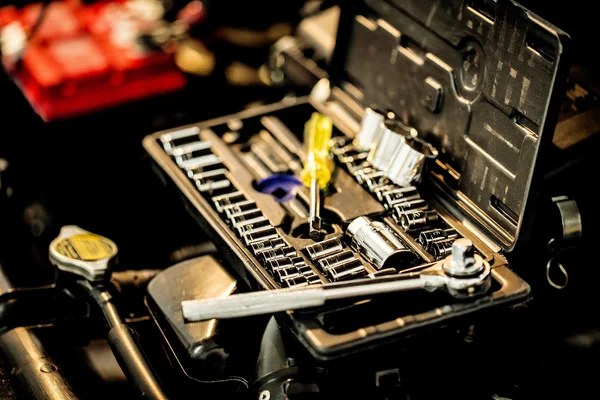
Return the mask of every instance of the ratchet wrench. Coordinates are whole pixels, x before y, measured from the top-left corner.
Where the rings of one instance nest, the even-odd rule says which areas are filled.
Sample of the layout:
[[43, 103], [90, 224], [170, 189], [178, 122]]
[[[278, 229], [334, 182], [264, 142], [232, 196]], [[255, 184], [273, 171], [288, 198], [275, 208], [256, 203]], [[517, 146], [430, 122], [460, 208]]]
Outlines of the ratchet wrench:
[[189, 321], [202, 321], [212, 319], [227, 319], [266, 314], [323, 306], [327, 301], [356, 298], [394, 292], [417, 290], [433, 291], [439, 289], [445, 290], [452, 296], [459, 299], [473, 298], [487, 292], [491, 284], [491, 269], [489, 263], [473, 252], [473, 244], [467, 239], [458, 239], [454, 245], [452, 255], [421, 272], [415, 272], [366, 280], [362, 279], [348, 283], [332, 284], [317, 287], [284, 289], [240, 294], [222, 298], [182, 301], [182, 309], [184, 318]]

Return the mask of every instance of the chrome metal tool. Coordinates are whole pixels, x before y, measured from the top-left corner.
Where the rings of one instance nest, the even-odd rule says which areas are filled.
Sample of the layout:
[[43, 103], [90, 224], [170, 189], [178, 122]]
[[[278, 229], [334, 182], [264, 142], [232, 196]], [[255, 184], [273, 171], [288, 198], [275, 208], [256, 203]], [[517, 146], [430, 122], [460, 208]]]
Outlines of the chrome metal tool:
[[474, 251], [472, 242], [467, 239], [457, 239], [452, 250], [452, 254], [445, 259], [422, 271], [372, 279], [360, 279], [346, 283], [334, 283], [324, 286], [317, 286], [248, 293], [235, 295], [224, 298], [182, 301], [182, 309], [184, 318], [189, 321], [201, 321], [214, 318], [225, 319], [274, 313], [323, 306], [329, 301], [334, 300], [366, 297], [386, 293], [424, 289], [430, 291], [441, 289], [446, 291], [452, 296], [459, 299], [465, 299], [483, 295], [489, 290], [491, 283], [491, 269], [489, 263]]
[[355, 139], [354, 143], [357, 149], [362, 151], [366, 151], [370, 150], [374, 143], [378, 141], [383, 129], [383, 123], [386, 117], [383, 111], [367, 108], [364, 116], [362, 120], [360, 130]]
[[408, 138], [412, 138], [416, 137], [418, 133], [414, 128], [410, 127], [395, 119], [388, 119], [383, 122], [382, 130], [377, 139], [372, 145], [367, 159], [377, 170], [385, 171], [391, 161]]
[[389, 179], [400, 186], [407, 186], [416, 182], [420, 182], [424, 171], [427, 167], [427, 164], [432, 162], [438, 157], [438, 151], [430, 144], [416, 137], [407, 137], [405, 141], [400, 145], [395, 154], [390, 160], [386, 167], [386, 171]]
[[372, 219], [368, 217], [358, 217], [349, 224], [345, 234], [350, 237], [352, 248], [358, 252], [378, 269], [393, 268], [400, 270], [412, 267], [418, 258], [386, 224]]

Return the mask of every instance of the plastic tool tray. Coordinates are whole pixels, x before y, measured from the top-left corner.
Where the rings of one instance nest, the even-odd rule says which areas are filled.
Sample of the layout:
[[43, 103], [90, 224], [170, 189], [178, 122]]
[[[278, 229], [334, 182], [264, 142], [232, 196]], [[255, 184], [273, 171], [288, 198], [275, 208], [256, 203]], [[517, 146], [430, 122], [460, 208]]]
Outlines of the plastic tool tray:
[[[266, 289], [317, 284], [392, 274], [441, 259], [448, 255], [453, 240], [461, 235], [432, 207], [415, 186], [401, 187], [381, 179], [381, 174], [357, 174], [352, 171], [367, 154], [352, 151], [353, 157], [348, 155], [347, 147], [352, 145], [347, 137], [335, 128], [333, 153], [344, 147], [346, 152], [336, 157], [337, 164], [332, 182], [326, 191], [323, 214], [325, 236], [321, 241], [309, 239], [307, 225], [309, 190], [301, 185], [292, 188], [297, 195], [289, 201], [280, 201], [281, 194], [287, 192], [285, 187], [268, 194], [262, 193], [256, 188], [263, 180], [276, 174], [297, 175], [302, 167], [304, 152], [297, 135], [302, 132], [302, 120], [315, 111], [310, 104], [305, 103], [270, 114], [231, 120], [208, 127], [192, 126], [160, 134], [156, 140], [146, 142], [147, 147], [159, 147], [165, 162], [172, 163], [179, 178], [185, 177], [186, 187], [200, 203], [213, 231], [219, 234], [219, 240], [238, 250], [240, 255], [232, 261], [237, 265], [241, 259], [255, 281]], [[407, 257], [403, 265], [396, 265], [392, 268], [377, 268], [367, 259], [353, 249], [344, 234], [345, 222], [361, 216], [369, 216], [386, 224], [399, 236], [413, 257]], [[407, 230], [401, 226], [394, 203], [404, 203], [416, 219], [427, 214], [429, 222], [415, 225]], [[340, 271], [329, 267], [342, 262], [350, 267]], [[298, 121], [290, 127], [285, 123], [289, 114]]]
[[[298, 185], [295, 199], [279, 202], [277, 191], [266, 195], [256, 189], [262, 179], [278, 174], [293, 174], [302, 168], [303, 149], [299, 139], [305, 122], [316, 109], [305, 100], [300, 98], [294, 106], [280, 104], [226, 118], [157, 134], [146, 138], [144, 145], [164, 172], [174, 181], [203, 228], [209, 232], [226, 258], [250, 287], [264, 289], [298, 286], [318, 285], [349, 280], [376, 278], [429, 267], [438, 260], [448, 255], [453, 239], [467, 235], [476, 245], [477, 249], [492, 264], [495, 292], [491, 295], [500, 300], [512, 300], [528, 295], [529, 286], [508, 269], [504, 257], [488, 248], [481, 239], [473, 235], [454, 217], [429, 195], [426, 187], [400, 187], [381, 179], [379, 174], [367, 175], [353, 173], [353, 169], [364, 157], [363, 153], [348, 151], [351, 141], [340, 129], [334, 128], [333, 154], [345, 147], [343, 155], [337, 156], [335, 174], [325, 195], [322, 215], [326, 234], [321, 241], [316, 242], [309, 238], [307, 225], [309, 189]], [[406, 257], [405, 263], [388, 268], [378, 268], [353, 248], [344, 232], [347, 222], [361, 216], [368, 216], [387, 225], [407, 247], [413, 257]], [[402, 198], [422, 205], [411, 212], [417, 219], [426, 213], [430, 216], [428, 223], [405, 229], [400, 224], [396, 209], [389, 206]], [[313, 333], [316, 347], [338, 347], [327, 334], [325, 338]], [[428, 316], [434, 320], [456, 312], [454, 308], [446, 307]], [[406, 329], [410, 324], [409, 320], [394, 319]], [[450, 296], [444, 296], [445, 302], [454, 302]], [[319, 333], [327, 333], [319, 327]]]

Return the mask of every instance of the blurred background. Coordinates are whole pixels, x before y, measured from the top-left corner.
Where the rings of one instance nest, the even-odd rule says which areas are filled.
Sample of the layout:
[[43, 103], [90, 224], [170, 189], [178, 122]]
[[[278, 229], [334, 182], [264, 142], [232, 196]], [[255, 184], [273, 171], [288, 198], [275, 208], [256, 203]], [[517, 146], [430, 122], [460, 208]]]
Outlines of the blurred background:
[[[55, 236], [60, 226], [74, 222], [111, 237], [123, 248], [123, 263], [149, 267], [165, 262], [162, 256], [146, 251], [166, 239], [154, 233], [171, 230], [172, 246], [179, 246], [177, 234], [188, 235], [184, 222], [177, 222], [181, 207], [170, 208], [143, 158], [141, 139], [149, 133], [232, 113], [259, 103], [275, 102], [287, 94], [287, 88], [272, 84], [264, 66], [270, 46], [277, 40], [293, 31], [305, 9], [304, 1], [202, 2], [140, 0], [136, 1], [93, 2], [72, 1], [28, 4], [21, 2], [0, 9], [0, 23], [3, 27], [3, 54], [4, 68], [0, 92], [2, 96], [0, 150], [10, 165], [2, 178], [15, 182], [11, 189], [11, 203], [16, 208], [9, 213], [20, 228], [10, 233], [11, 245], [6, 247], [23, 263], [22, 254], [36, 254], [21, 248]], [[6, 33], [20, 25], [22, 33]], [[21, 50], [7, 51], [20, 45]], [[43, 244], [41, 258], [46, 258]]]

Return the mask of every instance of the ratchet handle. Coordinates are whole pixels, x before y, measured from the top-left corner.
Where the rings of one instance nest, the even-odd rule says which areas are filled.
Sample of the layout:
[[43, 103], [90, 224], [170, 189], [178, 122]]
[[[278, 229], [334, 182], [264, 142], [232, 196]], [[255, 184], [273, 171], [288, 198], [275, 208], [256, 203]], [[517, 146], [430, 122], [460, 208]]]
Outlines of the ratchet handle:
[[300, 290], [296, 289], [289, 290], [281, 289], [239, 294], [227, 297], [184, 301], [182, 303], [182, 310], [184, 318], [188, 321], [203, 321], [215, 318], [220, 319], [227, 319], [274, 313], [291, 310], [322, 306], [327, 301], [322, 288], [308, 289], [304, 288]]
[[211, 319], [227, 319], [265, 314], [323, 306], [328, 300], [336, 300], [357, 298], [392, 292], [421, 289], [427, 287], [432, 290], [443, 285], [444, 281], [435, 276], [431, 277], [417, 273], [413, 273], [400, 276], [396, 276], [389, 279], [383, 278], [368, 280], [359, 280], [345, 284], [330, 284], [326, 287], [279, 289], [238, 294], [232, 296], [219, 298], [182, 301], [182, 311], [184, 318], [188, 321], [203, 321]]

